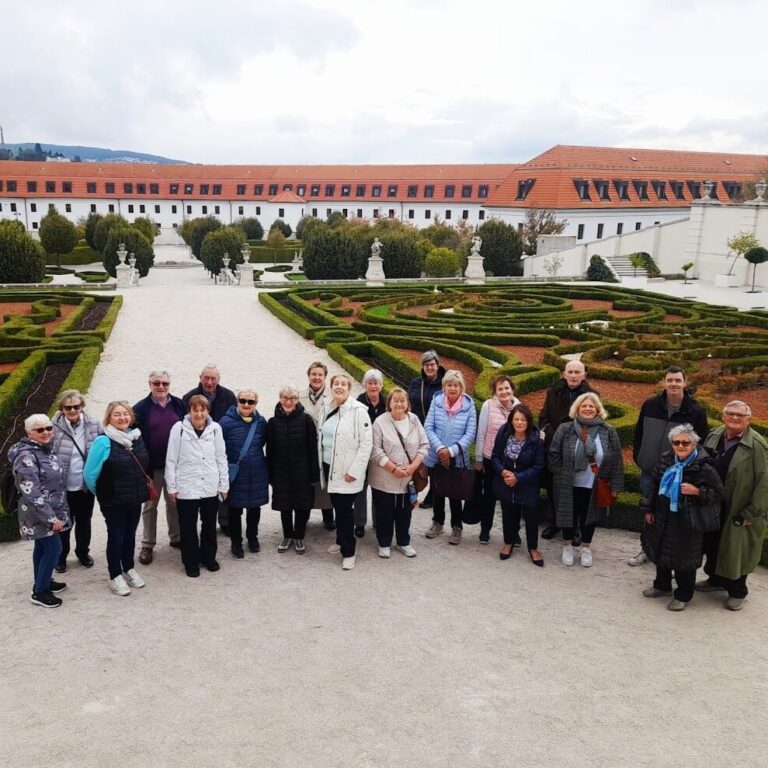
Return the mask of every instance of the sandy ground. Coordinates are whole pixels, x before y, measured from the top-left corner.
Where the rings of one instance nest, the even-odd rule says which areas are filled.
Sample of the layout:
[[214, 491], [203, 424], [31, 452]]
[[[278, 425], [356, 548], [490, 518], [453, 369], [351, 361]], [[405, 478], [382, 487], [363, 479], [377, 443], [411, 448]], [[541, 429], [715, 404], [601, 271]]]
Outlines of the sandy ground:
[[[593, 569], [562, 567], [556, 543], [542, 542], [546, 568], [537, 570], [519, 549], [507, 563], [497, 559], [502, 535], [496, 526], [489, 547], [479, 545], [475, 528], [468, 528], [461, 547], [424, 539], [430, 514], [416, 510], [412, 532], [418, 558], [378, 559], [371, 529], [360, 543], [357, 568], [347, 573], [325, 549], [332, 539], [313, 514], [305, 557], [275, 552], [281, 535], [278, 514], [266, 509], [260, 531], [263, 552], [235, 562], [220, 537], [220, 572], [186, 579], [177, 552], [162, 542], [153, 565], [141, 569], [148, 586], [123, 599], [108, 592], [104, 553], [105, 533], [98, 510], [94, 517], [93, 570], [70, 564], [63, 608], [52, 612], [30, 605], [31, 544], [0, 545], [0, 640], [5, 656], [0, 688], [0, 752], [3, 766], [58, 768], [147, 767], [334, 766], [634, 766], [765, 765], [766, 738], [762, 715], [767, 693], [768, 571], [749, 576], [750, 598], [741, 614], [724, 611], [724, 595], [698, 594], [683, 614], [665, 611], [665, 600], [645, 600], [639, 592], [652, 581], [652, 567], [628, 568], [624, 560], [637, 550], [637, 537], [620, 531], [597, 531]], [[150, 368], [168, 366], [178, 395], [195, 384], [202, 363], [217, 361], [227, 387], [257, 386], [263, 414], [270, 416], [281, 382], [303, 383], [308, 362], [327, 357], [260, 308], [254, 291], [212, 286], [199, 269], [156, 269], [138, 290], [131, 290], [93, 382], [88, 408], [99, 416], [108, 400], [143, 397]]]

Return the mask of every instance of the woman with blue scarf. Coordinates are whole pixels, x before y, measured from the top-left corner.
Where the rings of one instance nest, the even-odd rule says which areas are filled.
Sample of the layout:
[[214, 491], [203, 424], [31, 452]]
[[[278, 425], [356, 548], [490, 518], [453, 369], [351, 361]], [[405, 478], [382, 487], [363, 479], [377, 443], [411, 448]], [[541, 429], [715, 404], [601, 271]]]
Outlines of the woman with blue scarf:
[[[693, 597], [696, 571], [702, 562], [702, 547], [703, 531], [692, 528], [692, 520], [701, 519], [700, 511], [709, 507], [716, 520], [725, 491], [721, 481], [705, 448], [699, 447], [700, 437], [689, 423], [672, 427], [668, 435], [672, 450], [662, 454], [654, 471], [654, 491], [652, 497], [641, 501], [641, 507], [645, 508], [646, 525], [642, 535], [643, 550], [657, 569], [653, 586], [642, 591], [645, 598], [672, 597], [667, 607], [673, 611], [682, 611]], [[672, 585], [673, 573], [677, 584], [673, 594]]]

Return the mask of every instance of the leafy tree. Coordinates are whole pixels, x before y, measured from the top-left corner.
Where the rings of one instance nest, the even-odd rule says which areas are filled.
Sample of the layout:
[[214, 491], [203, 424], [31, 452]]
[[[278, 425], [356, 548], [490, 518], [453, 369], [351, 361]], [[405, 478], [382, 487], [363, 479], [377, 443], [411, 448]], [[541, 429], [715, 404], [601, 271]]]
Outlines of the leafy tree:
[[43, 280], [45, 273], [45, 252], [42, 246], [27, 233], [22, 223], [15, 221], [0, 221], [0, 283], [37, 283]]
[[236, 225], [222, 227], [207, 234], [202, 244], [200, 259], [205, 267], [211, 274], [218, 275], [223, 267], [223, 257], [226, 252], [230, 258], [230, 269], [234, 269], [236, 265], [243, 262], [241, 251], [246, 244], [246, 236], [242, 229]]
[[118, 214], [112, 213], [103, 217], [96, 223], [93, 238], [93, 248], [98, 251], [103, 252], [109, 236], [110, 230], [116, 226], [125, 227], [129, 226], [128, 221]]
[[[409, 234], [398, 232], [384, 234], [380, 239], [383, 247], [382, 252], [384, 273], [386, 278], [415, 278], [420, 277], [424, 267], [424, 257], [417, 245], [415, 238]], [[370, 245], [374, 241], [371, 237], [368, 246], [368, 256], [370, 256]]]
[[754, 234], [747, 232], [740, 232], [727, 239], [726, 244], [727, 248], [734, 253], [730, 268], [727, 274], [731, 275], [738, 257], [743, 255], [749, 250], [759, 246], [759, 242]]
[[264, 236], [264, 230], [258, 218], [254, 217], [250, 217], [246, 218], [242, 218], [235, 222], [244, 232], [248, 240], [262, 240]]
[[586, 273], [587, 279], [591, 281], [615, 283], [618, 281], [602, 257], [594, 253], [590, 259], [590, 263]]
[[315, 217], [309, 216], [305, 216], [298, 222], [295, 236], [305, 244], [317, 232], [324, 232], [330, 229], [326, 223]]
[[450, 225], [439, 223], [435, 223], [427, 227], [420, 230], [420, 236], [428, 241], [434, 246], [440, 248], [445, 247], [455, 251], [458, 246], [460, 241], [460, 236], [456, 229]]
[[117, 252], [122, 242], [129, 254], [133, 253], [136, 258], [136, 264], [140, 277], [145, 277], [154, 263], [154, 254], [151, 243], [139, 230], [128, 225], [113, 226], [109, 232], [103, 252], [103, 265], [105, 269], [112, 277], [116, 277], [116, 268], [119, 263]]
[[345, 231], [332, 230], [324, 224], [323, 230], [314, 231], [311, 238], [305, 242], [304, 253], [304, 271], [308, 279], [355, 279], [362, 276], [365, 271], [365, 260], [362, 256], [361, 240]]
[[286, 238], [290, 237], [292, 233], [292, 229], [290, 225], [282, 219], [279, 218], [274, 221], [270, 227], [270, 231], [275, 229], [279, 229]]
[[59, 214], [55, 208], [42, 218], [39, 229], [40, 240], [43, 247], [48, 255], [56, 255], [56, 265], [60, 267], [61, 255], [70, 253], [78, 243], [78, 237], [75, 225], [65, 217]]
[[273, 258], [273, 263], [275, 263], [279, 252], [285, 245], [287, 238], [279, 228], [274, 228], [269, 231], [267, 238], [267, 242], [272, 250]]
[[694, 267], [694, 262], [688, 262], [681, 266], [684, 276], [684, 284], [687, 284], [688, 275], [688, 271]]
[[481, 254], [484, 258], [484, 267], [487, 272], [491, 272], [496, 276], [521, 275], [523, 271], [520, 263], [523, 247], [522, 238], [516, 228], [499, 220], [491, 219], [479, 227], [477, 233], [482, 239]]
[[432, 277], [451, 277], [455, 276], [460, 268], [460, 259], [458, 254], [454, 251], [445, 247], [438, 247], [431, 250], [426, 257], [424, 265], [427, 276]]
[[148, 217], [139, 217], [134, 220], [131, 225], [143, 233], [151, 243], [153, 243], [157, 232], [154, 222]]
[[537, 247], [537, 240], [540, 235], [561, 234], [565, 229], [567, 225], [567, 220], [558, 220], [553, 210], [531, 208], [526, 209], [522, 233], [524, 244], [524, 249], [527, 254], [535, 254]]
[[752, 287], [750, 293], [756, 293], [755, 286], [756, 266], [768, 260], [768, 250], [760, 246], [749, 249], [744, 255], [744, 258], [753, 265], [753, 270]]
[[634, 271], [633, 276], [637, 276], [637, 268], [643, 268], [645, 264], [645, 261], [641, 253], [633, 253], [627, 258], [632, 266]]
[[191, 246], [191, 236], [195, 226], [195, 219], [184, 219], [180, 226], [176, 230], [179, 235], [187, 246]]
[[336, 229], [340, 227], [344, 227], [347, 223], [347, 219], [341, 211], [336, 210], [331, 212], [327, 217], [326, 222], [331, 229]]
[[305, 237], [305, 233], [307, 226], [311, 226], [311, 222], [315, 222], [322, 223], [316, 218], [309, 215], [305, 215], [298, 221], [295, 232], [297, 239], [303, 241]]
[[201, 259], [201, 250], [203, 241], [208, 234], [219, 229], [223, 226], [220, 220], [213, 216], [206, 216], [194, 219], [190, 228], [189, 237], [189, 245], [195, 258]]

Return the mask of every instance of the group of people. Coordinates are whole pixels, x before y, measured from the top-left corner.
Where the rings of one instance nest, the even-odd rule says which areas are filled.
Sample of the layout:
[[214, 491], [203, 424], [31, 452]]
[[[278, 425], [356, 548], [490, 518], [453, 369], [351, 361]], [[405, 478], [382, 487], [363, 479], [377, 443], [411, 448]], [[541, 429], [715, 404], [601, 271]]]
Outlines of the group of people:
[[[323, 362], [309, 365], [307, 389], [283, 386], [270, 419], [259, 413], [257, 391], [225, 389], [215, 365], [204, 367], [197, 387], [179, 398], [171, 394], [169, 372], [157, 369], [149, 374], [149, 395], [132, 406], [124, 400], [110, 403], [101, 424], [86, 412], [84, 396], [73, 390], [62, 393], [54, 419], [35, 413], [25, 421], [26, 436], [8, 451], [20, 496], [18, 511], [22, 538], [34, 540], [32, 603], [55, 608], [66, 585], [52, 576], [66, 571], [72, 530], [78, 562], [90, 569], [91, 517], [96, 497], [107, 526], [106, 555], [110, 590], [123, 597], [146, 585], [134, 562], [137, 526], [143, 522], [138, 563], [152, 564], [157, 540], [158, 501], [163, 495], [170, 545], [179, 550], [187, 577], [218, 570], [216, 521], [229, 539], [232, 558], [244, 559], [243, 521], [249, 553], [259, 553], [260, 508], [269, 502], [280, 513], [283, 535], [276, 550], [304, 555], [306, 527], [312, 509], [322, 509], [324, 526], [336, 534], [328, 553], [339, 554], [344, 571], [355, 567], [356, 540], [365, 536], [371, 487], [371, 517], [381, 558], [390, 558], [393, 546], [406, 557], [416, 557], [410, 531], [413, 507], [432, 508], [432, 523], [425, 535], [432, 540], [444, 533], [447, 501], [450, 512], [449, 545], [460, 545], [467, 504], [479, 505], [480, 543], [489, 544], [497, 500], [501, 507], [503, 542], [499, 559], [510, 560], [524, 521], [528, 556], [535, 567], [545, 565], [538, 546], [540, 487], [545, 487], [550, 518], [541, 536], [551, 538], [562, 532], [562, 564], [592, 566], [595, 527], [624, 486], [624, 464], [619, 437], [581, 362], [568, 361], [561, 380], [549, 390], [537, 424], [530, 408], [516, 398], [514, 381], [504, 373], [491, 380], [492, 395], [477, 413], [460, 370], [445, 370], [435, 350], [428, 350], [407, 390], [395, 386], [384, 398], [382, 372], [371, 368], [363, 378], [363, 393], [354, 398], [352, 377], [343, 373], [330, 377]], [[684, 371], [673, 367], [666, 371], [663, 391], [644, 402], [636, 428], [633, 456], [640, 469], [645, 520], [641, 552], [629, 562], [636, 566], [649, 558], [656, 566], [656, 577], [645, 597], [671, 596], [670, 610], [682, 610], [696, 591], [727, 590], [727, 607], [738, 611], [747, 595], [746, 576], [757, 566], [768, 509], [768, 443], [749, 426], [750, 407], [736, 400], [724, 407], [725, 426], [709, 432], [705, 411], [687, 392]], [[471, 499], [454, 491], [458, 483], [478, 474], [482, 492]], [[706, 554], [705, 581], [694, 581]]]

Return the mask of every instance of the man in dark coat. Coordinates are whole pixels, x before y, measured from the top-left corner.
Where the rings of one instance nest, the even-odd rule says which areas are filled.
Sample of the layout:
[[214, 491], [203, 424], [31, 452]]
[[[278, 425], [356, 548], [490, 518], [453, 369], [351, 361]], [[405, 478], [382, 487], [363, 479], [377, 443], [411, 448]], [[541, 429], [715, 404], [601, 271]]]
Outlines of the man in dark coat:
[[[686, 378], [683, 369], [677, 366], [669, 366], [665, 372], [663, 392], [652, 396], [642, 404], [635, 430], [633, 445], [633, 460], [641, 468], [640, 489], [643, 498], [650, 498], [653, 492], [654, 482], [653, 473], [660, 455], [668, 449], [668, 432], [674, 425], [687, 423], [691, 424], [702, 441], [706, 438], [709, 428], [705, 410], [686, 390]], [[628, 560], [628, 564], [634, 566], [643, 564], [647, 558], [642, 550]]]
[[[569, 412], [572, 405], [579, 396], [588, 392], [599, 394], [586, 380], [586, 368], [580, 360], [570, 360], [566, 364], [560, 380], [547, 391], [545, 401], [539, 416], [539, 428], [541, 436], [545, 443], [545, 457], [549, 455], [549, 449], [555, 432], [560, 424], [570, 421]], [[541, 533], [543, 539], [551, 539], [561, 531], [555, 521], [555, 504], [552, 474], [546, 466], [542, 475], [546, 488], [548, 501], [547, 508], [547, 525]], [[581, 542], [579, 532], [575, 530], [573, 545], [579, 547]]]
[[[219, 423], [222, 417], [230, 407], [236, 404], [236, 397], [233, 391], [220, 385], [220, 372], [215, 364], [207, 364], [201, 372], [198, 386], [185, 394], [182, 399], [187, 410], [190, 398], [196, 394], [206, 397], [209, 402], [209, 413], [213, 421]], [[228, 523], [228, 514], [226, 502], [219, 502], [218, 511], [218, 520], [221, 531], [225, 535], [229, 536]]]

